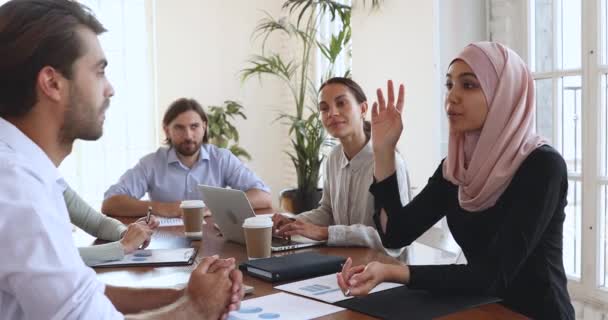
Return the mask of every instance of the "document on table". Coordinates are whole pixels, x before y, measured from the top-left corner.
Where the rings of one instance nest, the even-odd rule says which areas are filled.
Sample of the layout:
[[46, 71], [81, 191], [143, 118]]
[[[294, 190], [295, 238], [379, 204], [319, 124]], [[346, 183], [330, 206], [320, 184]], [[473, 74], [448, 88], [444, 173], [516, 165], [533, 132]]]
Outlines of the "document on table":
[[130, 254], [126, 254], [122, 259], [118, 260], [101, 262], [103, 261], [89, 263], [89, 266], [94, 267], [107, 267], [130, 266], [164, 266], [191, 265], [196, 257], [197, 253], [197, 248], [176, 248], [174, 249], [150, 249], [138, 250]]
[[183, 226], [183, 219], [181, 218], [173, 218], [157, 217], [160, 223], [161, 228], [162, 227], [169, 226]]
[[[179, 271], [168, 271], [165, 269], [156, 269], [150, 272], [139, 274], [135, 274], [131, 272], [123, 271], [101, 273], [97, 274], [97, 279], [107, 285], [138, 288], [175, 288], [180, 289], [186, 287], [189, 281], [190, 276], [192, 272], [193, 267], [184, 267]], [[252, 293], [254, 291], [254, 287], [244, 284], [242, 285], [246, 294]]]
[[180, 288], [185, 287], [189, 280], [191, 272], [187, 267], [182, 271], [165, 272], [163, 269], [156, 269], [151, 272], [142, 273], [141, 275], [134, 273], [125, 271], [102, 273], [97, 274], [97, 278], [102, 282], [108, 285], [139, 288]]
[[[309, 279], [277, 286], [274, 288], [284, 291], [331, 303], [332, 303], [353, 298], [352, 296], [345, 296], [339, 287], [337, 282], [337, 278], [336, 274], [330, 274], [328, 275]], [[374, 288], [370, 293], [391, 289], [403, 285], [397, 283], [383, 282]]]
[[281, 292], [252, 299], [245, 300], [241, 302], [241, 306], [239, 310], [230, 312], [227, 320], [243, 320], [276, 319], [304, 320], [316, 318], [344, 310], [344, 308], [338, 307], [308, 299]]
[[[183, 220], [182, 218], [173, 218], [157, 217], [160, 223], [159, 227], [178, 226], [182, 226], [184, 225]], [[207, 221], [203, 220], [203, 225], [207, 223], [205, 222]]]

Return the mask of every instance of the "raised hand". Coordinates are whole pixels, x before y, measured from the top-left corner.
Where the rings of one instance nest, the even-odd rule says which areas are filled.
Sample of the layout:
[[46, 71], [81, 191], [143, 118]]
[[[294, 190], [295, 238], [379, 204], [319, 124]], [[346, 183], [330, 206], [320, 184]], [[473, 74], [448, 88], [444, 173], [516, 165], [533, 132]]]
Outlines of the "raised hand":
[[405, 90], [403, 84], [400, 85], [397, 100], [395, 101], [394, 89], [392, 80], [387, 81], [387, 93], [388, 99], [386, 102], [381, 88], [377, 90], [377, 100], [372, 107], [371, 133], [371, 137], [374, 154], [374, 176], [379, 181], [383, 180], [395, 172], [395, 151], [397, 143], [403, 130], [403, 124], [401, 116], [404, 105]]
[[387, 96], [388, 100], [385, 101], [384, 95], [382, 89], [377, 89], [377, 101], [373, 104], [372, 108], [371, 125], [372, 139], [374, 151], [383, 152], [394, 152], [396, 145], [403, 130], [403, 125], [401, 115], [404, 105], [405, 90], [403, 84], [400, 85], [397, 100], [395, 101], [394, 89], [392, 80], [388, 80], [387, 85]]

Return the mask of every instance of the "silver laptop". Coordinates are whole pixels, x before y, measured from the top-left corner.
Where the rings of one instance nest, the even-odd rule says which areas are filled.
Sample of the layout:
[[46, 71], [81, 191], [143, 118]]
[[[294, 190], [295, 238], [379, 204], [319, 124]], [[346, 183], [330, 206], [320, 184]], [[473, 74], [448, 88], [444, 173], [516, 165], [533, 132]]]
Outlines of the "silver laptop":
[[[245, 240], [242, 225], [245, 219], [256, 216], [244, 192], [239, 190], [199, 185], [199, 189], [203, 200], [212, 213], [215, 222], [218, 226], [224, 238], [230, 241], [245, 245]], [[317, 241], [300, 236], [292, 236], [290, 241], [280, 238], [273, 237], [272, 244], [272, 251], [275, 252], [310, 247], [323, 244], [325, 241]]]

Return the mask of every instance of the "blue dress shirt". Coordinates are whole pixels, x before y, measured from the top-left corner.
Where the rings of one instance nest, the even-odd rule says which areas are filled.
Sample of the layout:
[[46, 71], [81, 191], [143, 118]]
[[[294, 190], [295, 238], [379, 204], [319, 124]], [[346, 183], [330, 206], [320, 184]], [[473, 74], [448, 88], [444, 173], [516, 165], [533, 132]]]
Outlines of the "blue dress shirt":
[[115, 195], [126, 195], [139, 200], [147, 192], [151, 201], [170, 202], [188, 200], [203, 200], [197, 186], [200, 184], [221, 187], [228, 187], [245, 191], [252, 189], [258, 189], [266, 192], [270, 192], [269, 188], [235, 156], [228, 150], [209, 144], [202, 144], [198, 161], [190, 169], [179, 161], [174, 148], [170, 147], [161, 147], [156, 152], [143, 157], [135, 167], [125, 172], [116, 184], [110, 187], [104, 194], [105, 200]]

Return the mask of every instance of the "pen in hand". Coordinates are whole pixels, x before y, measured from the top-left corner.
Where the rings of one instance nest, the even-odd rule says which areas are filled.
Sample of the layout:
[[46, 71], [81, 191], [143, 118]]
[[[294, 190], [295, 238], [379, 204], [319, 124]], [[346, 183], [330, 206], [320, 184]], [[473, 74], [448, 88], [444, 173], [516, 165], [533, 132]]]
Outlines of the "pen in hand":
[[348, 297], [349, 295], [350, 297], [350, 288], [349, 288], [344, 292], [344, 296]]
[[149, 224], [150, 219], [152, 211], [152, 207], [150, 206], [149, 205], [146, 217], [146, 224]]
[[346, 291], [343, 292], [344, 296], [348, 297], [350, 294], [351, 288], [349, 283], [350, 281], [350, 274], [349, 276], [351, 265], [352, 267], [352, 260], [350, 257], [344, 262], [342, 270], [340, 276], [341, 277], [343, 282], [347, 287], [346, 286]]

